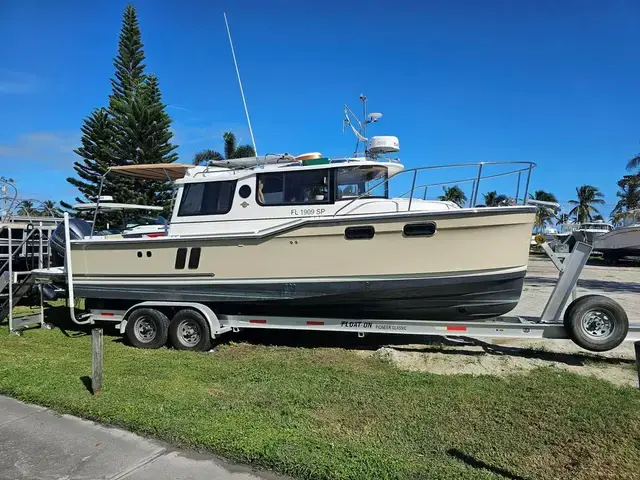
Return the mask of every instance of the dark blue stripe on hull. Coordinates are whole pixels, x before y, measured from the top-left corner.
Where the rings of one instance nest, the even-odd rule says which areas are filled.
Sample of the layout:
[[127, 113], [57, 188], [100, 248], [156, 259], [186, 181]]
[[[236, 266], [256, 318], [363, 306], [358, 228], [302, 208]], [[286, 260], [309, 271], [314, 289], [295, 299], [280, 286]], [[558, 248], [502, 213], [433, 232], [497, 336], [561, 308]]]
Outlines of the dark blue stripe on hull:
[[75, 284], [77, 297], [91, 298], [91, 308], [114, 307], [114, 301], [102, 302], [98, 299], [121, 299], [123, 308], [139, 301], [152, 300], [175, 301], [195, 301], [209, 304], [216, 313], [347, 318], [411, 319], [435, 319], [465, 321], [491, 317], [506, 314], [517, 306], [523, 286], [525, 272], [507, 274], [490, 274], [473, 277], [429, 278], [375, 281], [327, 282], [190, 285], [178, 283], [169, 286], [127, 285], [102, 285], [98, 286]]

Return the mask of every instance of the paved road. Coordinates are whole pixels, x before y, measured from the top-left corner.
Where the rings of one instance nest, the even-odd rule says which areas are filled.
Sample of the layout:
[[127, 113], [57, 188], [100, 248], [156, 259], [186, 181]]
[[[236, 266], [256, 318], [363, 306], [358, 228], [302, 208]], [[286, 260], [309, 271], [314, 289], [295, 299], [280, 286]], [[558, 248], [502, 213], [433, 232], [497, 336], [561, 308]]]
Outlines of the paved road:
[[80, 480], [98, 479], [123, 480], [252, 480], [277, 479], [274, 475], [258, 473], [244, 467], [227, 465], [212, 456], [173, 449], [161, 443], [143, 438], [122, 430], [106, 427], [68, 415], [58, 415], [45, 408], [26, 404], [0, 395], [0, 480]]

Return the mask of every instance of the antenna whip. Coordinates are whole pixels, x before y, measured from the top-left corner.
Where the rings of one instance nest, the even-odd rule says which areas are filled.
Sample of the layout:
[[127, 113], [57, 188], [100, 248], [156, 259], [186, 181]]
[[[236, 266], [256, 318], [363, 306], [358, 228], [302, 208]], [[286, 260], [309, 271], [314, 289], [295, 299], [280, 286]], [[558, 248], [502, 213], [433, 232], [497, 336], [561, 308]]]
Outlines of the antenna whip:
[[256, 157], [258, 156], [258, 152], [252, 128], [248, 110], [240, 75], [237, 61], [231, 35], [229, 26], [225, 12], [223, 12], [226, 27], [229, 39], [231, 50], [236, 71], [243, 103], [248, 124], [249, 131], [251, 138], [254, 150]]

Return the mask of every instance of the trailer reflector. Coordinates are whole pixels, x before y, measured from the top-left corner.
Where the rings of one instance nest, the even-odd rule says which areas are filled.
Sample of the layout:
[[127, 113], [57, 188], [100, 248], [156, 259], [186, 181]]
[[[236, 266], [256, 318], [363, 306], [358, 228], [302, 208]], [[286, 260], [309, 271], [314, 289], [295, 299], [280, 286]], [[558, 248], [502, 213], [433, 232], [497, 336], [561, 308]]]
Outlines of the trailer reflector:
[[251, 319], [250, 318], [249, 323], [256, 324], [266, 324], [267, 322], [267, 320], [261, 319]]
[[463, 326], [457, 326], [451, 325], [453, 326], [447, 326], [446, 329], [448, 331], [467, 331], [467, 327]]
[[321, 326], [325, 324], [324, 321], [313, 321], [309, 320], [305, 323], [308, 325], [312, 325]]
[[111, 312], [101, 312], [100, 315], [103, 316], [115, 316], [115, 313]]

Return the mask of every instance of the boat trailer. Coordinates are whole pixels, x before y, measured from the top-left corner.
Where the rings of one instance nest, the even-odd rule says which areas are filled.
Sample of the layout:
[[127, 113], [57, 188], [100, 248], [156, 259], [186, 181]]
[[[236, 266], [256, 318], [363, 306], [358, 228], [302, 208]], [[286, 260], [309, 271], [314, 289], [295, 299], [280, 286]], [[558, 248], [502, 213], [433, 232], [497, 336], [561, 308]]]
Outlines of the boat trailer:
[[[65, 267], [42, 268], [30, 272], [36, 284], [60, 283], [65, 285], [71, 320], [80, 325], [93, 324], [97, 322], [115, 322], [120, 331], [132, 345], [143, 348], [158, 348], [170, 342], [175, 348], [185, 350], [209, 350], [213, 341], [228, 332], [237, 332], [244, 329], [269, 329], [355, 333], [360, 337], [373, 333], [478, 338], [526, 338], [571, 339], [582, 348], [593, 351], [606, 351], [614, 348], [624, 341], [640, 341], [640, 323], [629, 323], [626, 313], [618, 303], [604, 295], [587, 295], [576, 298], [575, 289], [580, 275], [593, 249], [589, 244], [578, 242], [572, 252], [563, 259], [556, 255], [546, 243], [541, 245], [559, 272], [559, 277], [540, 317], [502, 316], [490, 319], [467, 322], [457, 322], [427, 319], [423, 320], [324, 318], [220, 314], [204, 303], [184, 301], [146, 301], [136, 304], [125, 310], [102, 308], [80, 313], [75, 308], [68, 214], [65, 214], [65, 240], [66, 244]], [[573, 301], [564, 309], [572, 295]]]
[[[356, 333], [360, 338], [372, 333], [477, 338], [493, 338], [572, 339], [578, 346], [591, 351], [605, 351], [613, 349], [625, 341], [636, 341], [636, 351], [640, 353], [640, 323], [630, 323], [624, 310], [617, 302], [603, 295], [587, 295], [576, 298], [575, 287], [593, 248], [586, 243], [578, 242], [572, 252], [564, 258], [555, 254], [546, 242], [540, 245], [559, 271], [559, 277], [540, 317], [506, 316], [468, 322], [429, 320], [326, 318], [216, 314], [208, 304], [196, 302], [182, 302], [146, 301], [136, 304], [125, 310], [102, 308], [80, 313], [75, 307], [75, 301], [70, 242], [69, 217], [65, 212], [64, 221], [66, 250], [64, 267], [43, 267], [43, 249], [40, 248], [39, 268], [29, 272], [15, 290], [10, 261], [7, 274], [0, 276], [1, 288], [9, 287], [2, 314], [9, 317], [9, 332], [18, 334], [34, 324], [50, 329], [44, 320], [44, 302], [42, 291], [45, 285], [65, 285], [70, 318], [77, 324], [86, 325], [98, 322], [115, 322], [120, 331], [132, 345], [143, 348], [158, 348], [167, 344], [169, 339], [174, 348], [185, 350], [209, 350], [213, 341], [225, 333], [249, 329], [270, 329]], [[40, 313], [29, 322], [14, 322], [11, 311], [20, 295], [24, 295], [27, 284], [40, 288]], [[572, 296], [572, 302], [564, 309]]]

